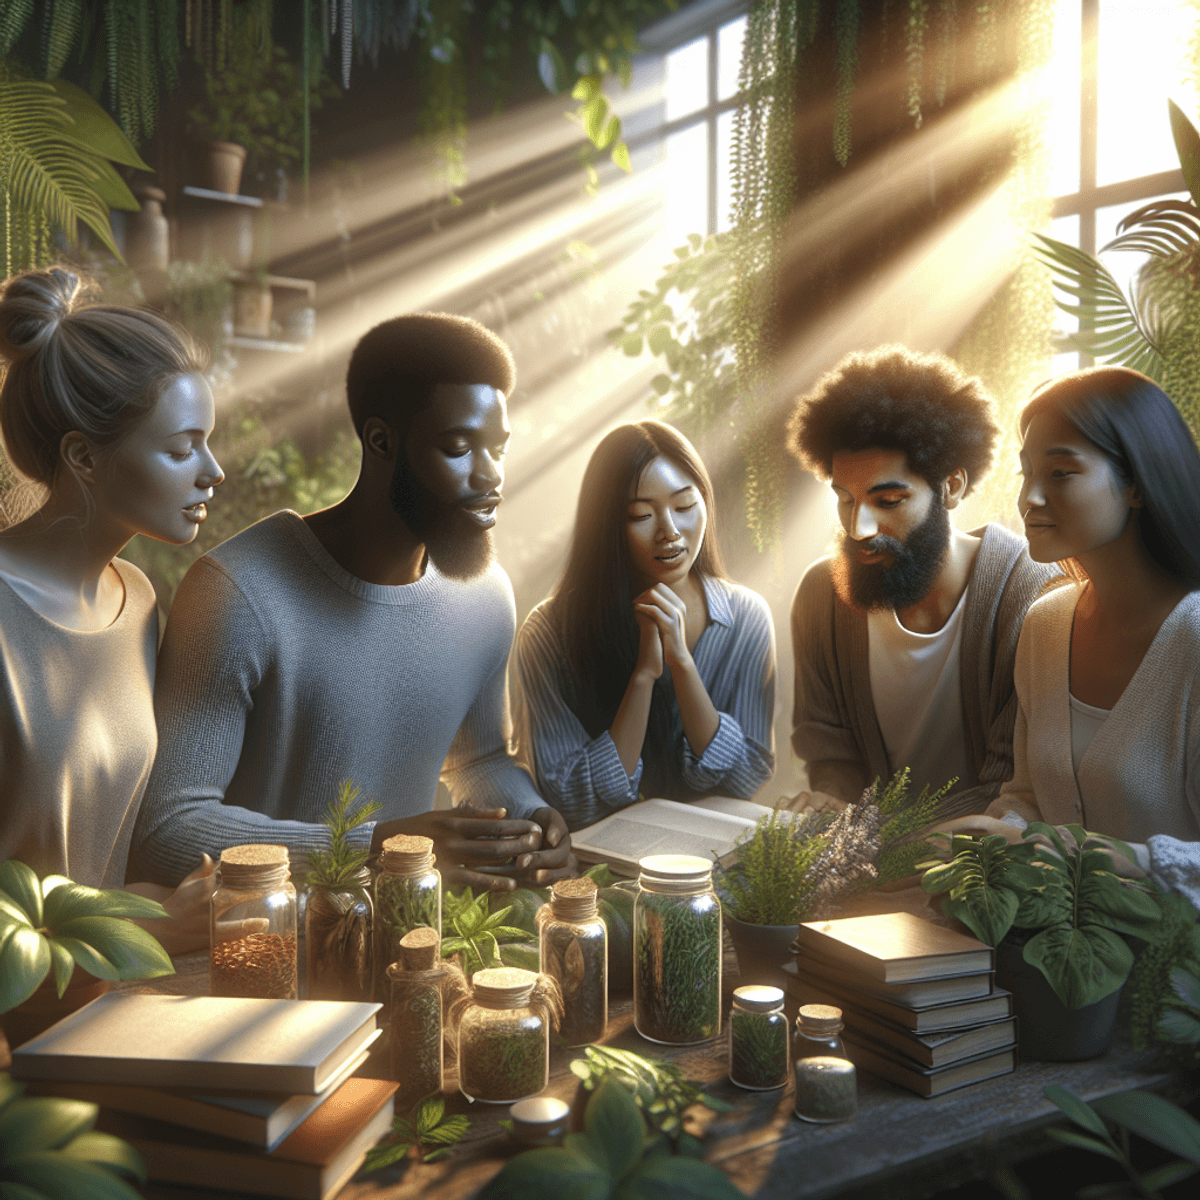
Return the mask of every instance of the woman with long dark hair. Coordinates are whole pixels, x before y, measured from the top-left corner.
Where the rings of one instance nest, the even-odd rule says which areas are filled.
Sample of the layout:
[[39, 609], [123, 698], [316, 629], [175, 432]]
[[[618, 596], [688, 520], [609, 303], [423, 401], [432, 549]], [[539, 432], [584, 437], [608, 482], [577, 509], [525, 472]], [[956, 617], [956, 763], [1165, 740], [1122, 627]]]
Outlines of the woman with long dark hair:
[[727, 579], [712, 528], [713, 490], [706, 469], [688, 440], [665, 423], [647, 420], [613, 429], [598, 445], [584, 474], [567, 568], [550, 597], [531, 612], [515, 640], [511, 674], [517, 747], [544, 798], [562, 811], [572, 829], [584, 826], [645, 795], [685, 801], [715, 795], [750, 798], [773, 773], [774, 637], [770, 611], [761, 596]]
[[1132, 842], [1141, 862], [1163, 882], [1200, 900], [1200, 527], [1200, 454], [1184, 421], [1159, 387], [1131, 369], [1108, 367], [1076, 372], [1054, 380], [1037, 392], [1021, 414], [1023, 482], [1019, 499], [1033, 560], [1059, 562], [1073, 582], [1042, 597], [1028, 611], [1018, 649], [1015, 678], [1020, 707], [1014, 738], [1014, 776], [987, 812], [1013, 823], [1039, 818], [1054, 824], [1073, 823]]

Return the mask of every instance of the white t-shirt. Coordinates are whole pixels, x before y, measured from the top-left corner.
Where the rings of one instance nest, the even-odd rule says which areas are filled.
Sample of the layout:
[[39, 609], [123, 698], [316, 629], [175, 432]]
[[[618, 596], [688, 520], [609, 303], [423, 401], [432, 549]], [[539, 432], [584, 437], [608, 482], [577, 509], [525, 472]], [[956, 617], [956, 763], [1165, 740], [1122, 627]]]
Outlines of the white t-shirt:
[[965, 787], [970, 778], [963, 722], [960, 671], [961, 634], [968, 588], [942, 629], [932, 634], [916, 633], [902, 626], [893, 609], [872, 610], [867, 616], [869, 673], [876, 715], [892, 772], [906, 766], [910, 767], [910, 793], [915, 797], [926, 784], [934, 791], [955, 777], [960, 781], [955, 788]]
[[1071, 746], [1073, 767], [1077, 781], [1081, 762], [1091, 742], [1109, 716], [1111, 710], [1088, 705], [1069, 693], [1069, 700], [1071, 712]]

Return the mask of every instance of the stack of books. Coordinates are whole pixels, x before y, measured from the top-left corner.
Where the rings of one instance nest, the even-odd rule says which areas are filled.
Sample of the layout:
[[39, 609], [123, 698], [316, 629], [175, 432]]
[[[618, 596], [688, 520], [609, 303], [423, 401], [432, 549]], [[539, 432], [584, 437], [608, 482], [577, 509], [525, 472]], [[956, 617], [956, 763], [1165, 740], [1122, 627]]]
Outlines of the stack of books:
[[96, 1103], [103, 1109], [96, 1128], [123, 1138], [142, 1154], [150, 1180], [227, 1189], [302, 1200], [325, 1200], [336, 1193], [360, 1166], [368, 1150], [391, 1129], [395, 1083], [352, 1077], [381, 1033], [375, 1021], [379, 1004], [116, 994], [108, 993], [13, 1052], [12, 1075], [29, 1083], [32, 1094], [63, 1096]]
[[785, 964], [788, 993], [800, 1004], [827, 1004], [843, 1010], [843, 1041], [849, 1058], [859, 1067], [928, 1098], [1015, 1069], [1016, 1026], [1009, 993], [993, 986], [993, 950], [981, 941], [904, 912], [806, 923], [800, 926], [794, 963]]

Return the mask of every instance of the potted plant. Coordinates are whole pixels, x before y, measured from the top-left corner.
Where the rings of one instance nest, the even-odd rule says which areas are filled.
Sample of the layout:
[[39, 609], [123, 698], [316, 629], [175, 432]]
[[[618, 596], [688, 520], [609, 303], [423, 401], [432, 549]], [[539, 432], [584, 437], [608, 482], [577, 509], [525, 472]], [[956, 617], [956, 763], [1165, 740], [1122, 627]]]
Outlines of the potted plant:
[[370, 1001], [373, 983], [372, 944], [372, 904], [370, 892], [369, 850], [357, 850], [350, 840], [351, 832], [380, 811], [380, 803], [372, 801], [353, 808], [362, 791], [349, 780], [343, 782], [323, 820], [330, 833], [329, 849], [309, 852], [306, 881], [305, 940], [307, 998], [314, 1000]]
[[[60, 875], [48, 875], [40, 881], [32, 869], [15, 859], [0, 863], [0, 1014], [5, 1014], [4, 1031], [11, 1046], [19, 1045], [99, 995], [110, 981], [151, 978], [175, 973], [169, 956], [154, 937], [127, 919], [165, 917], [169, 915], [160, 903], [125, 891], [96, 889], [79, 885]], [[82, 968], [82, 975], [75, 976], [75, 966]], [[53, 970], [53, 989], [47, 978]]]
[[950, 838], [951, 861], [926, 864], [921, 886], [929, 893], [943, 895], [942, 912], [963, 922], [977, 938], [997, 948], [997, 982], [1013, 993], [1022, 1057], [1055, 1061], [1075, 1061], [1104, 1052], [1114, 1032], [1120, 991], [1136, 959], [1123, 934], [1146, 939], [1161, 919], [1161, 911], [1130, 848], [1119, 840], [1088, 833], [1078, 825], [1053, 827], [1037, 821], [1029, 826], [1024, 840], [1012, 846], [998, 834], [976, 839], [959, 835]]

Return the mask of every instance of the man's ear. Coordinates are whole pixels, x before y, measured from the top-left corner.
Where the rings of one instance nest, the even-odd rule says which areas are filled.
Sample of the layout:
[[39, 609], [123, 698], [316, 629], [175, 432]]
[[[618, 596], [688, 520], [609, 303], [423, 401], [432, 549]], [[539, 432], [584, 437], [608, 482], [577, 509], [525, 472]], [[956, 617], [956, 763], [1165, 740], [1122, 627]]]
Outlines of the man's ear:
[[400, 443], [398, 435], [381, 417], [369, 417], [364, 424], [362, 434], [364, 453], [380, 459], [389, 460], [394, 458]]
[[60, 444], [60, 456], [63, 462], [76, 478], [85, 483], [94, 482], [97, 466], [97, 457], [95, 449], [84, 435], [78, 431], [71, 431], [63, 435]]
[[959, 467], [949, 474], [943, 484], [942, 490], [944, 507], [950, 509], [956, 508], [962, 500], [969, 486], [969, 478], [966, 469]]

